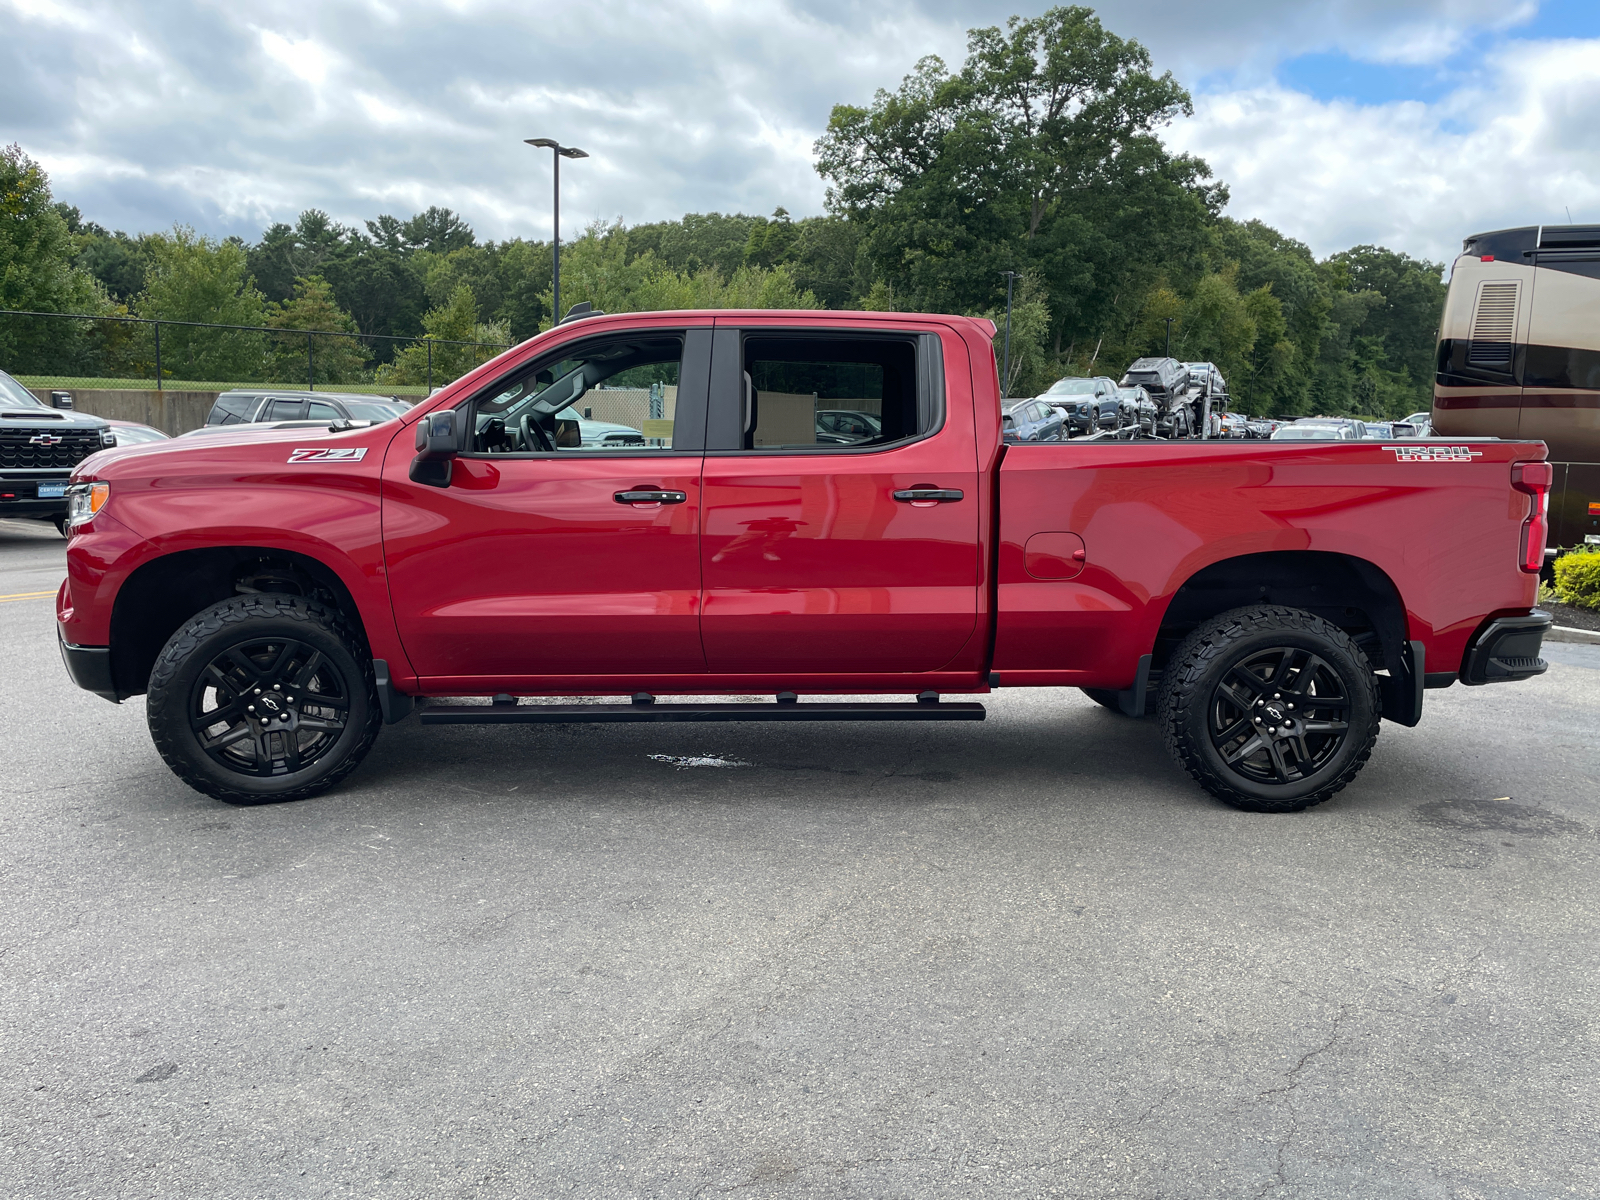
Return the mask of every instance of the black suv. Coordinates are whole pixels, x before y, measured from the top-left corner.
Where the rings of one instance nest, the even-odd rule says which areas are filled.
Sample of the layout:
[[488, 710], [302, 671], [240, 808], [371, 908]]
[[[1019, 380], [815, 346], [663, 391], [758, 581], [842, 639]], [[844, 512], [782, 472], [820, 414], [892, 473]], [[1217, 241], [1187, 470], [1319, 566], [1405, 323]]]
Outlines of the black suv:
[[353, 421], [381, 423], [401, 414], [411, 407], [408, 403], [387, 397], [361, 394], [270, 389], [226, 391], [218, 396], [206, 420], [206, 426], [299, 420]]
[[6, 373], [0, 370], [0, 517], [24, 517], [53, 521], [64, 534], [67, 508], [66, 489], [72, 468], [93, 452], [117, 445], [112, 427], [104, 420], [85, 413], [56, 410], [45, 404]]

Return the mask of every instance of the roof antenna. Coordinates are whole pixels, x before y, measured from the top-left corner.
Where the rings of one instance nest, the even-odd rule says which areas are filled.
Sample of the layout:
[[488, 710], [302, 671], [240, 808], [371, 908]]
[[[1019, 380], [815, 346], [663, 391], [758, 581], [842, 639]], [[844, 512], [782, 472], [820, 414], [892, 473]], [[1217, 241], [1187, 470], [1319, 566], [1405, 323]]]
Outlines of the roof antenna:
[[1570, 211], [1570, 206], [1563, 206], [1566, 210], [1567, 215], [1569, 224], [1573, 223]]

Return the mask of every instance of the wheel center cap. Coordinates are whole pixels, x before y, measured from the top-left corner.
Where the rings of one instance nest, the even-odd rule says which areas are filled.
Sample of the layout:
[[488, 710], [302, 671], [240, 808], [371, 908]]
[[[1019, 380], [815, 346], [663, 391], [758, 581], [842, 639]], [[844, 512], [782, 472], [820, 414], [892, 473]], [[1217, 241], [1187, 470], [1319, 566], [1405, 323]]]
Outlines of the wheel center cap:
[[1287, 715], [1282, 706], [1276, 703], [1270, 703], [1264, 707], [1264, 712], [1268, 719], [1274, 723], [1281, 723], [1286, 720]]
[[269, 694], [265, 694], [260, 697], [260, 702], [263, 707], [275, 713], [281, 710], [281, 704], [275, 696]]

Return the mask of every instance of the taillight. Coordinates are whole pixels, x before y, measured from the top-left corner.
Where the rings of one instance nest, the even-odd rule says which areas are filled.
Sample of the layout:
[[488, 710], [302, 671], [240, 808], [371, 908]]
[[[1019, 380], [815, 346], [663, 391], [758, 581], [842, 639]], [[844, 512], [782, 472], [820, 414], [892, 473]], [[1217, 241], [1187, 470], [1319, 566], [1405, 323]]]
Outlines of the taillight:
[[1548, 532], [1548, 503], [1553, 480], [1553, 466], [1547, 462], [1526, 462], [1512, 464], [1512, 487], [1532, 497], [1531, 512], [1523, 523], [1520, 551], [1520, 566], [1525, 572], [1536, 573], [1542, 569]]

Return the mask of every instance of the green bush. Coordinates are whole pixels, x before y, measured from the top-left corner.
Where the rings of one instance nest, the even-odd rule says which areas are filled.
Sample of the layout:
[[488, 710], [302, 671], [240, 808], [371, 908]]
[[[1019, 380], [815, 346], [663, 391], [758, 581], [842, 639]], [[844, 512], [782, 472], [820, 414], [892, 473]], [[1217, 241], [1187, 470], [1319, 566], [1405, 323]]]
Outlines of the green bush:
[[1556, 596], [1561, 602], [1581, 608], [1600, 610], [1600, 552], [1576, 552], [1563, 555], [1555, 560], [1554, 567]]

